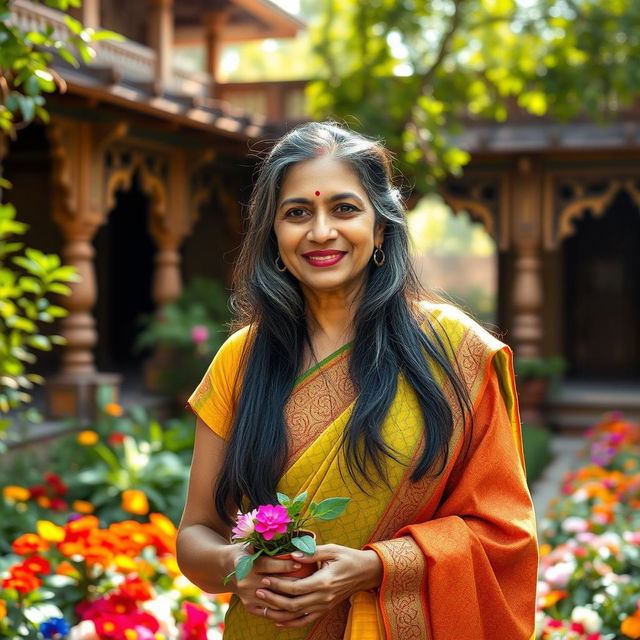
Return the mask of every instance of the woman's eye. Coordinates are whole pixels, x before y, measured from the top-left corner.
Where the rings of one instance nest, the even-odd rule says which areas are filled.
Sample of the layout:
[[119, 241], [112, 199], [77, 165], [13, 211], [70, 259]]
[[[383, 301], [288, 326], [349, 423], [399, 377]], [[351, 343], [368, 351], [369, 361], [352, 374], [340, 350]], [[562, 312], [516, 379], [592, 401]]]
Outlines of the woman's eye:
[[296, 218], [300, 218], [304, 216], [307, 212], [303, 209], [299, 208], [294, 208], [296, 209], [291, 209], [286, 212], [286, 217]]
[[343, 213], [349, 213], [353, 212], [357, 210], [355, 206], [348, 204], [339, 204], [337, 208], [338, 212]]

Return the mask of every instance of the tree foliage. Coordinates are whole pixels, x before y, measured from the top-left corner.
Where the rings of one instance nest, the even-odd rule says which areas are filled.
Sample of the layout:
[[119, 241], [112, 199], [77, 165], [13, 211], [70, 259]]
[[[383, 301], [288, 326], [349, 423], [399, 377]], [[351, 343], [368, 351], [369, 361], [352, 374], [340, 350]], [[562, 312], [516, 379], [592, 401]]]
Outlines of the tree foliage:
[[382, 136], [390, 147], [397, 151], [403, 169], [411, 175], [420, 190], [427, 190], [450, 172], [458, 173], [469, 156], [452, 144], [453, 136], [468, 119], [504, 120], [518, 110], [562, 120], [582, 115], [604, 119], [633, 101], [640, 86], [640, 65], [633, 63], [640, 55], [640, 3], [632, 0], [380, 0], [323, 0], [323, 20], [314, 33], [316, 50], [325, 63], [327, 76], [313, 83], [309, 90], [314, 117], [335, 116], [370, 134]]
[[[16, 220], [16, 209], [9, 203], [0, 204], [0, 434], [9, 426], [10, 420], [1, 416], [30, 402], [29, 389], [42, 380], [39, 376], [29, 373], [28, 368], [37, 360], [36, 353], [63, 342], [59, 336], [46, 336], [41, 331], [42, 326], [66, 315], [65, 309], [51, 302], [51, 295], [65, 295], [71, 291], [65, 283], [76, 279], [75, 268], [62, 265], [58, 255], [44, 253], [32, 248], [26, 248], [16, 238], [26, 233], [27, 225]], [[65, 41], [55, 38], [53, 29], [49, 24], [40, 30], [23, 31], [11, 21], [11, 0], [0, 0], [0, 135], [16, 136], [17, 131], [34, 120], [48, 121], [44, 95], [64, 88], [64, 82], [51, 67], [56, 54], [73, 66], [79, 66], [78, 59], [88, 63], [96, 54], [90, 45], [92, 41], [119, 36], [111, 32], [88, 29], [70, 15], [64, 17], [70, 35]], [[40, 4], [63, 11], [82, 5], [80, 0], [41, 0]], [[3, 177], [0, 164], [0, 194], [11, 186]], [[34, 415], [33, 410], [27, 410], [27, 419]]]

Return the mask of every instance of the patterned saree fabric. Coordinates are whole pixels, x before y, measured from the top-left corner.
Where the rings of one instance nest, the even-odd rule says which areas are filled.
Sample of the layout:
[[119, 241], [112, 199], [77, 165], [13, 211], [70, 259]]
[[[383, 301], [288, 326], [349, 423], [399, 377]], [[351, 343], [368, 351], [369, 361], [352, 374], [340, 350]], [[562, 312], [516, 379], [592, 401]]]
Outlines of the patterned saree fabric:
[[[428, 309], [457, 362], [474, 407], [472, 424], [463, 424], [450, 384], [440, 381], [457, 418], [443, 474], [410, 482], [411, 470], [424, 445], [424, 429], [418, 402], [409, 384], [400, 376], [396, 395], [383, 426], [383, 436], [401, 458], [387, 461], [388, 483], [359, 487], [350, 480], [340, 442], [356, 397], [348, 375], [349, 347], [337, 351], [298, 380], [285, 409], [291, 451], [287, 469], [277, 490], [292, 496], [307, 490], [310, 500], [319, 501], [330, 496], [347, 496], [352, 499], [345, 513], [337, 520], [313, 523], [319, 542], [374, 549], [385, 567], [383, 581], [377, 591], [355, 594], [315, 624], [303, 629], [277, 630], [270, 621], [248, 614], [234, 596], [225, 620], [225, 638], [232, 640], [259, 640], [276, 637], [285, 640], [529, 640], [533, 634], [537, 561], [534, 515], [524, 475], [524, 463], [510, 352], [505, 346], [451, 305], [431, 305]], [[197, 415], [220, 436], [229, 437], [238, 380], [239, 355], [248, 332], [242, 329], [224, 344], [189, 403]]]

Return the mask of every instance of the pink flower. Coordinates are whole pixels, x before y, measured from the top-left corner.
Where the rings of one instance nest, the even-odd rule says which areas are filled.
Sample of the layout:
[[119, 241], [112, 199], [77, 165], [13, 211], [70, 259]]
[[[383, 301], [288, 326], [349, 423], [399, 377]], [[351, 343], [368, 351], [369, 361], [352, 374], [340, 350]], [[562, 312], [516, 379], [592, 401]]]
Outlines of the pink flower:
[[292, 522], [285, 508], [280, 505], [262, 505], [259, 508], [255, 517], [255, 530], [263, 535], [264, 539], [268, 541], [272, 539], [275, 534], [285, 533], [287, 528], [287, 523]]
[[562, 528], [565, 532], [574, 533], [582, 533], [588, 531], [589, 526], [587, 521], [582, 518], [574, 516], [566, 518], [562, 524]]
[[254, 510], [245, 514], [238, 511], [236, 522], [236, 526], [232, 530], [233, 534], [232, 539], [236, 540], [246, 538], [252, 534], [255, 530], [254, 519], [256, 517], [258, 510]]
[[183, 610], [186, 618], [182, 626], [183, 635], [181, 636], [186, 640], [207, 640], [207, 625], [209, 614], [205, 608], [199, 605], [187, 601], [183, 601]]
[[209, 336], [209, 332], [207, 327], [203, 325], [197, 325], [192, 328], [191, 333], [191, 338], [195, 344], [202, 344], [207, 341]]

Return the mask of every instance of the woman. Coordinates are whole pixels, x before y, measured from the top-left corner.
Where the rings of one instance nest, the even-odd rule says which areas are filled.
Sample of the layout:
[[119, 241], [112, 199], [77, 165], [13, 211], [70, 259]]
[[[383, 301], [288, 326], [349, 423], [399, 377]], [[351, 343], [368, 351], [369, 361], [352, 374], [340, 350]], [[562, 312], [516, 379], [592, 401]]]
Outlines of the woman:
[[[249, 228], [238, 264], [235, 301], [240, 329], [222, 346], [190, 402], [198, 420], [188, 496], [178, 538], [178, 560], [185, 575], [207, 592], [235, 592], [225, 622], [225, 639], [334, 639], [530, 640], [533, 630], [537, 558], [533, 512], [526, 485], [510, 351], [453, 306], [423, 302], [409, 262], [406, 216], [397, 190], [392, 186], [389, 155], [380, 144], [330, 123], [310, 123], [291, 132], [278, 142], [262, 165], [251, 202]], [[230, 541], [231, 518], [238, 508], [274, 503], [276, 490], [292, 496], [307, 490], [310, 500], [347, 495], [352, 501], [339, 519], [314, 525], [319, 542], [315, 556], [285, 561], [261, 556], [246, 579], [223, 586], [223, 579], [248, 550]], [[293, 580], [278, 576], [308, 562], [321, 562], [321, 568], [309, 578]]]

